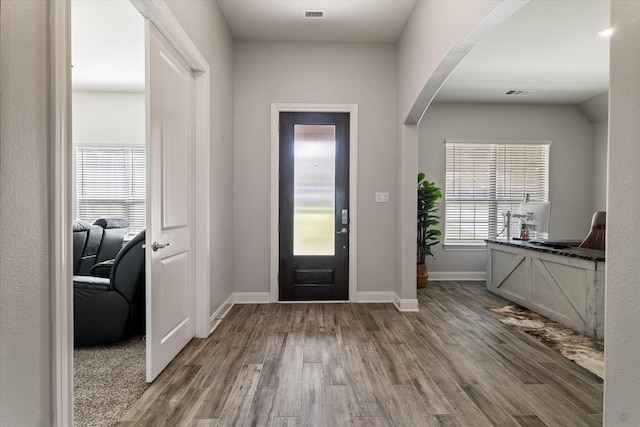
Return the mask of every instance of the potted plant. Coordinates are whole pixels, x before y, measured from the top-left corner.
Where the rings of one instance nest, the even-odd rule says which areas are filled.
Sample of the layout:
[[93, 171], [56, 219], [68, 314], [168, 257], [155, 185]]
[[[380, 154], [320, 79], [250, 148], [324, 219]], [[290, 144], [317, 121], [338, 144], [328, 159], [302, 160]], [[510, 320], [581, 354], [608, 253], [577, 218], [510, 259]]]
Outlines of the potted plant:
[[421, 288], [425, 287], [427, 283], [428, 277], [425, 261], [427, 255], [434, 256], [431, 248], [440, 242], [441, 231], [435, 227], [439, 224], [440, 217], [434, 214], [438, 211], [438, 200], [444, 196], [441, 189], [432, 182], [425, 179], [425, 173], [418, 173], [417, 199], [418, 203], [417, 210], [417, 286]]

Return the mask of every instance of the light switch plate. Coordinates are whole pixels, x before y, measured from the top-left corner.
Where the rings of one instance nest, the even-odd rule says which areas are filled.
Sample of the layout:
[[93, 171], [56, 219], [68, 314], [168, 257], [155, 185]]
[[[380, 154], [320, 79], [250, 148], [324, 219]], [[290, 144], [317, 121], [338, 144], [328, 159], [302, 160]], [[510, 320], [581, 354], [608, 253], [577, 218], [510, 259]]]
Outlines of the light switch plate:
[[389, 193], [387, 192], [376, 192], [375, 195], [375, 199], [376, 203], [388, 203], [389, 201]]

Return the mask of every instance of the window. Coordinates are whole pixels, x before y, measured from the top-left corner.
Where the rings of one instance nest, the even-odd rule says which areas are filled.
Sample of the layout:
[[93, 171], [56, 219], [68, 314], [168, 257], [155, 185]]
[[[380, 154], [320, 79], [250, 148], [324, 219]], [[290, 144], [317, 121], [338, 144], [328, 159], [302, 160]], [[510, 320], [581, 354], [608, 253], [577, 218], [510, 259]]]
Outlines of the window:
[[[550, 141], [519, 143], [470, 142], [447, 141], [446, 146], [445, 219], [445, 244], [484, 244], [484, 239], [492, 238], [502, 233], [506, 236], [504, 215], [507, 211], [518, 212], [520, 204], [528, 193], [531, 201], [548, 201], [548, 170]], [[518, 221], [512, 221], [512, 233], [518, 234]]]
[[76, 146], [77, 206], [76, 218], [90, 223], [101, 217], [115, 217], [128, 219], [130, 224], [128, 231], [130, 235], [137, 233], [145, 228], [146, 218], [146, 171], [145, 148], [140, 146], [118, 147]]

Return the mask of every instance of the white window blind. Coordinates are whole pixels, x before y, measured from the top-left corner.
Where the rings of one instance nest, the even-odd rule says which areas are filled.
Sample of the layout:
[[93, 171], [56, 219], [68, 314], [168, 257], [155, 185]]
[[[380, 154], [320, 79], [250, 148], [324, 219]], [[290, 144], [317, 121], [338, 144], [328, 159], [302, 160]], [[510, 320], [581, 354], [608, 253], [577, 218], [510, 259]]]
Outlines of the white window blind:
[[[549, 143], [526, 144], [514, 143], [457, 143], [447, 142], [446, 147], [445, 220], [445, 244], [484, 244], [484, 239], [492, 238], [502, 232], [506, 235], [503, 216], [507, 211], [518, 212], [520, 204], [528, 193], [531, 201], [548, 201]], [[518, 235], [517, 222], [513, 220], [512, 225], [514, 235]]]
[[130, 224], [128, 234], [134, 234], [144, 229], [146, 225], [146, 171], [145, 148], [137, 146], [133, 147], [106, 147], [80, 146], [76, 149], [77, 203], [77, 218], [90, 223], [99, 218], [104, 217], [127, 218]]

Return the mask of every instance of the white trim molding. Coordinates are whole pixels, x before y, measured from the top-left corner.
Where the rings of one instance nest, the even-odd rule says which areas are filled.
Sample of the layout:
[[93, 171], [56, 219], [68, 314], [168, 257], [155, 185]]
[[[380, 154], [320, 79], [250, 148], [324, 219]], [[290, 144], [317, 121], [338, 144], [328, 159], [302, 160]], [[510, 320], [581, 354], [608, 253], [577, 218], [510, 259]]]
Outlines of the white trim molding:
[[394, 291], [361, 291], [357, 293], [357, 303], [392, 303], [394, 300]]
[[279, 302], [279, 286], [278, 282], [279, 264], [279, 134], [279, 112], [344, 112], [350, 114], [350, 169], [349, 178], [350, 182], [349, 249], [349, 301], [353, 302], [357, 300], [357, 226], [358, 222], [357, 203], [357, 186], [358, 146], [358, 104], [318, 104], [296, 103], [271, 103], [271, 202], [270, 289], [270, 302]]
[[68, 426], [73, 424], [73, 303], [71, 287], [72, 273], [71, 225], [72, 221], [72, 172], [71, 111], [71, 21], [70, 2], [60, 1], [50, 3], [50, 85], [49, 89], [50, 103], [51, 142], [50, 159], [50, 223], [51, 227], [50, 244], [53, 337], [52, 352], [53, 426]]
[[429, 281], [482, 281], [486, 280], [486, 271], [481, 271], [455, 272], [457, 271], [449, 272], [441, 272], [439, 271], [433, 272], [429, 271]]
[[234, 302], [236, 304], [263, 304], [271, 302], [271, 294], [268, 292], [237, 292], [233, 294]]
[[393, 303], [396, 307], [398, 311], [403, 312], [418, 312], [419, 310], [418, 303], [418, 299], [402, 299], [396, 294], [398, 293], [393, 293]]
[[182, 27], [169, 8], [163, 0], [147, 1], [149, 0], [129, 0], [133, 5], [145, 18], [150, 20], [189, 66], [196, 72], [208, 72], [210, 67], [186, 32]]
[[390, 291], [379, 291], [377, 292], [358, 292], [358, 303], [393, 303], [397, 310], [401, 312], [418, 312], [418, 299], [401, 299], [397, 293]]
[[549, 140], [544, 140], [522, 139], [445, 139], [445, 144], [461, 143], [482, 144], [511, 144], [544, 145], [551, 145], [553, 141]]
[[213, 333], [213, 332], [218, 326], [222, 320], [227, 314], [234, 305], [234, 296], [232, 293], [227, 299], [210, 317], [209, 320], [210, 329], [209, 327], [209, 334]]

